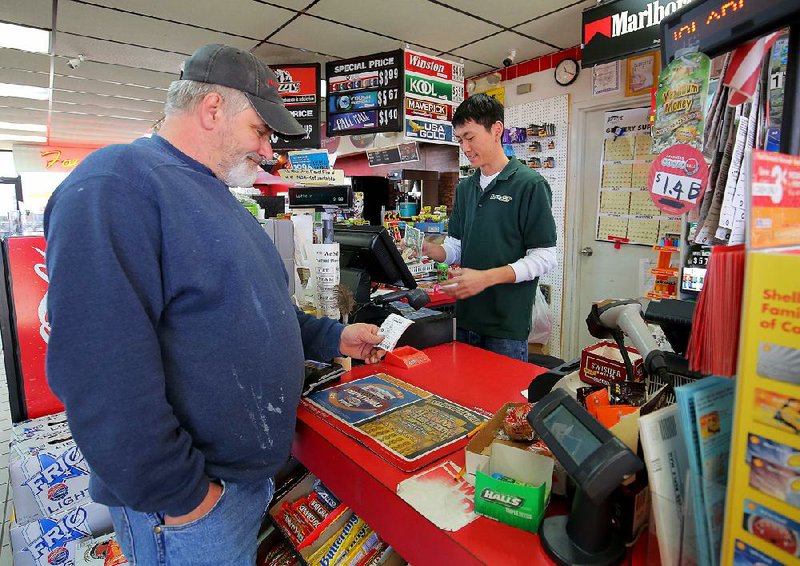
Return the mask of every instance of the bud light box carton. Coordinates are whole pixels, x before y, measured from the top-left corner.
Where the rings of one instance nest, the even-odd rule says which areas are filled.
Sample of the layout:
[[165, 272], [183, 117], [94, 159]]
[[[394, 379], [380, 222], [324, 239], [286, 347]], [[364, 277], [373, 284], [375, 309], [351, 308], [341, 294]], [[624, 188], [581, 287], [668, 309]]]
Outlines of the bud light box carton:
[[12, 447], [21, 442], [29, 441], [39, 438], [51, 438], [55, 435], [62, 435], [69, 436], [69, 428], [66, 416], [64, 412], [54, 414], [17, 423], [13, 425], [9, 442]]
[[67, 443], [66, 447], [60, 444], [61, 450], [49, 449], [11, 461], [9, 470], [17, 523], [23, 524], [33, 520], [52, 516], [89, 500], [88, 490], [90, 473], [87, 462], [76, 445]]
[[633, 376], [628, 376], [621, 352], [616, 344], [608, 341], [603, 341], [583, 349], [579, 373], [581, 380], [592, 385], [607, 386], [612, 382], [631, 381], [644, 381], [642, 356], [634, 348], [626, 347], [633, 367]]
[[90, 502], [70, 509], [63, 513], [24, 524], [12, 526], [10, 533], [15, 566], [75, 566], [80, 541], [108, 533], [114, 528], [107, 507], [95, 502]]

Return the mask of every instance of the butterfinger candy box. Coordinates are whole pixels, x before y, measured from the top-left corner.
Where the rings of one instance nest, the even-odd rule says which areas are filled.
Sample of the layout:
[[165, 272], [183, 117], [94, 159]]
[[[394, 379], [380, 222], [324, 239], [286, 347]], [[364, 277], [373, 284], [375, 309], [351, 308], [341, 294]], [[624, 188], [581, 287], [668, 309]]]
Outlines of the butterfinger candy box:
[[12, 526], [10, 532], [15, 566], [48, 566], [53, 565], [70, 566], [75, 564], [80, 542], [87, 539], [110, 532], [113, 528], [108, 509], [103, 505], [93, 502], [75, 507], [53, 517], [43, 518], [25, 524]]
[[633, 348], [627, 348], [633, 367], [633, 376], [628, 378], [626, 368], [621, 353], [616, 344], [608, 341], [603, 341], [583, 349], [579, 374], [582, 381], [594, 385], [608, 386], [611, 382], [630, 381], [644, 381], [642, 356]]
[[123, 554], [116, 539], [114, 534], [111, 534], [79, 542], [77, 546], [75, 560], [75, 566], [118, 566], [129, 563]]
[[33, 520], [52, 516], [67, 509], [89, 501], [88, 487], [90, 474], [88, 465], [79, 449], [73, 444], [69, 444], [62, 450], [47, 450], [12, 461], [9, 467], [11, 486], [15, 506], [17, 523], [23, 524]]

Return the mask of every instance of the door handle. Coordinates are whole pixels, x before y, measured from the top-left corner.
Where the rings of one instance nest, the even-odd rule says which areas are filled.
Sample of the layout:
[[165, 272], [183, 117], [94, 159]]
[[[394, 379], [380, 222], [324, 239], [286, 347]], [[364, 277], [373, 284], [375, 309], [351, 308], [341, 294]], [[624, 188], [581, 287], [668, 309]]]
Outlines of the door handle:
[[583, 247], [585, 248], [581, 249], [579, 253], [584, 256], [592, 256], [593, 254], [593, 249], [590, 247]]

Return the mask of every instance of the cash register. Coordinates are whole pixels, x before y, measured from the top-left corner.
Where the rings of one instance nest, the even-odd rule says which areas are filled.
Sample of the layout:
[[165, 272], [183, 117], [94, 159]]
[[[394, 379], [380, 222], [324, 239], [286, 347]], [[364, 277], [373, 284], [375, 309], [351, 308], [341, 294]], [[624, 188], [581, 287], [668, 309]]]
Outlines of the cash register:
[[[419, 349], [453, 341], [455, 324], [452, 315], [426, 308], [429, 298], [425, 291], [419, 288], [385, 226], [335, 226], [334, 231], [334, 241], [340, 244], [340, 283], [352, 290], [357, 307], [350, 321], [380, 325], [391, 312], [415, 321], [404, 333], [397, 345], [413, 347]], [[398, 289], [381, 295], [375, 293], [381, 283]]]

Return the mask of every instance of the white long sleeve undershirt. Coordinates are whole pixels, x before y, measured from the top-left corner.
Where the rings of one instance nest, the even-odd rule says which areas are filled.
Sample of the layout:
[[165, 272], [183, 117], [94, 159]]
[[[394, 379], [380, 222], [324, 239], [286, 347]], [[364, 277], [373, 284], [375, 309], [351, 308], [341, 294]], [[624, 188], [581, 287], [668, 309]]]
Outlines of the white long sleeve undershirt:
[[[546, 274], [552, 270], [557, 266], [557, 247], [551, 247], [549, 248], [536, 248], [528, 249], [525, 256], [510, 264], [515, 273], [515, 282], [520, 282], [529, 281]], [[445, 262], [449, 265], [460, 262], [461, 256], [461, 241], [448, 235], [442, 245], [446, 253]]]

